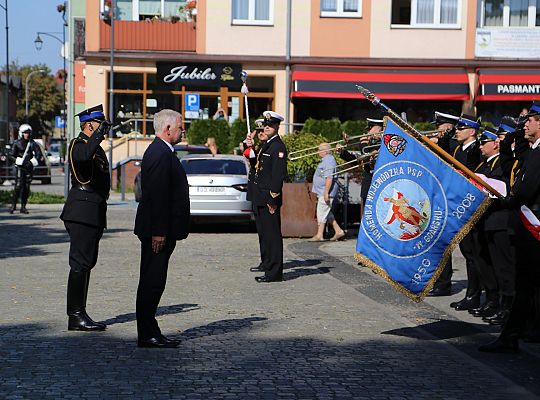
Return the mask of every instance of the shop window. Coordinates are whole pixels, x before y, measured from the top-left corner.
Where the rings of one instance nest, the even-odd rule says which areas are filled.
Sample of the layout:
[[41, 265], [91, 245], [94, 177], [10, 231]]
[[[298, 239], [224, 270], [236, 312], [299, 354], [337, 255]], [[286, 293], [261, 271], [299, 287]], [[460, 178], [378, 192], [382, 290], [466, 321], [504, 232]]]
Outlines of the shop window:
[[143, 83], [144, 75], [139, 73], [120, 73], [114, 72], [114, 90], [120, 89], [125, 90], [143, 90]]
[[248, 76], [246, 84], [251, 92], [259, 92], [272, 93], [274, 90], [274, 77], [268, 77]]
[[273, 25], [273, 14], [274, 0], [232, 0], [232, 23], [240, 25]]
[[320, 0], [321, 13], [321, 17], [339, 17], [358, 18], [362, 16], [361, 14], [362, 2], [361, 0]]
[[458, 28], [460, 25], [461, 6], [462, 0], [392, 0], [392, 10], [391, 23], [395, 26], [406, 26], [422, 28]]
[[540, 0], [482, 0], [481, 5], [481, 20], [480, 27], [536, 27], [540, 26]]
[[132, 131], [136, 131], [142, 133], [143, 113], [143, 95], [141, 94], [114, 93], [114, 125], [122, 124], [122, 127], [118, 131], [122, 133], [128, 133]]

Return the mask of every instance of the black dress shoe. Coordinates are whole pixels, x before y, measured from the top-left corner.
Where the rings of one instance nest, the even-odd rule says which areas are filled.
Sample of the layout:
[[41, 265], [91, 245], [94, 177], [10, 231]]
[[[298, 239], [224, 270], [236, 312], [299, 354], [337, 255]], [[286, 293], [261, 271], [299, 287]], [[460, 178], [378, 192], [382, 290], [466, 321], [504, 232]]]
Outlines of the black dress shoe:
[[23, 214], [29, 214], [29, 211], [25, 208], [21, 208], [20, 213]]
[[484, 345], [478, 347], [478, 350], [482, 352], [495, 353], [499, 353], [514, 354], [519, 352], [518, 339], [513, 337], [509, 338], [503, 338], [499, 337], [494, 341], [488, 344]]
[[260, 266], [255, 267], [251, 267], [250, 270], [252, 272], [264, 272], [265, 270], [262, 264], [258, 265]]
[[266, 276], [258, 276], [254, 279], [259, 283], [266, 283], [275, 282], [279, 282], [283, 281], [283, 279], [282, 277], [278, 278], [272, 278], [274, 279], [269, 278]]
[[102, 331], [106, 330], [106, 325], [103, 323], [93, 321], [88, 315], [85, 311], [78, 311], [73, 313], [68, 316], [68, 331]]
[[158, 336], [160, 337], [156, 337], [148, 339], [139, 339], [136, 346], [143, 348], [177, 348], [180, 343], [177, 341], [166, 340], [163, 336]]
[[161, 339], [165, 340], [167, 342], [171, 343], [175, 343], [179, 345], [181, 342], [181, 340], [177, 339], [172, 339], [165, 337], [167, 336], [161, 335], [160, 334]]
[[479, 306], [480, 300], [480, 296], [479, 295], [475, 296], [468, 296], [463, 299], [457, 302], [453, 302], [449, 305], [452, 307], [456, 310], [458, 311], [467, 310], [480, 307]]
[[428, 296], [433, 297], [451, 296], [451, 287], [434, 287], [428, 294]]

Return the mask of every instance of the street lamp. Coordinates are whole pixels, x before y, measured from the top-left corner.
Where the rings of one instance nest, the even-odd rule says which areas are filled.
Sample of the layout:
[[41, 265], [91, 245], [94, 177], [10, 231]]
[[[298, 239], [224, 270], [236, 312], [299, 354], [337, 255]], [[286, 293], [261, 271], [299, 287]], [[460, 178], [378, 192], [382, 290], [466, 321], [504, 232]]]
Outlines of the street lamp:
[[9, 90], [10, 80], [9, 57], [9, 39], [8, 16], [8, 0], [4, 0], [4, 5], [0, 5], [0, 6], [5, 12], [5, 18], [6, 40], [6, 77], [5, 100], [6, 125], [6, 136], [4, 146], [9, 140]]
[[31, 71], [27, 76], [25, 82], [25, 112], [26, 122], [28, 122], [29, 104], [28, 95], [29, 89], [29, 80], [32, 75], [39, 73], [44, 73], [47, 71], [43, 69], [38, 69], [40, 70]]
[[[65, 54], [65, 29], [61, 32], [37, 32], [37, 36], [34, 42], [36, 50], [41, 51], [44, 42], [41, 36], [45, 36], [53, 38], [61, 43], [64, 52], [63, 57], [63, 97], [62, 112], [61, 112], [64, 123], [62, 127], [62, 136], [64, 140], [66, 138], [65, 129], [66, 124], [65, 117], [66, 93], [66, 58], [67, 54]], [[61, 34], [63, 35], [62, 39], [54, 34]]]

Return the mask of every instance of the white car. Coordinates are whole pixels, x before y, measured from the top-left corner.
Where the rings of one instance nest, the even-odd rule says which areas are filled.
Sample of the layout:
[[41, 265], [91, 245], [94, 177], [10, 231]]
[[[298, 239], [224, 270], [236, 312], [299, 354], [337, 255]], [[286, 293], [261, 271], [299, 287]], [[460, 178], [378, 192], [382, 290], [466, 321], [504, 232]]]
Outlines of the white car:
[[249, 165], [244, 156], [227, 155], [193, 154], [182, 157], [181, 162], [186, 172], [189, 185], [191, 216], [193, 222], [219, 222], [231, 220], [249, 222], [254, 220], [251, 202], [246, 199], [249, 168]]

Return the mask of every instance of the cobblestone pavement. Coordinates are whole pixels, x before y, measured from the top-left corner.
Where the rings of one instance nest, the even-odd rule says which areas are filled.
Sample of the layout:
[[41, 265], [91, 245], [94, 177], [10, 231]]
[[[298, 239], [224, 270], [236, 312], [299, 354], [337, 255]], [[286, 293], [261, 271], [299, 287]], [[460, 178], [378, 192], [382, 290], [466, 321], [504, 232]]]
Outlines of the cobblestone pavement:
[[8, 214], [6, 208], [0, 208], [0, 399], [102, 399], [121, 398], [154, 399], [349, 399], [534, 399], [540, 394], [540, 353], [534, 345], [524, 346], [520, 356], [499, 356], [477, 353], [476, 346], [493, 338], [497, 330], [478, 323], [473, 317], [449, 310], [448, 302], [463, 295], [463, 261], [457, 258], [455, 293], [451, 298], [432, 298], [420, 304], [410, 302], [352, 259], [356, 240], [318, 244], [296, 239], [286, 239], [285, 283], [257, 284], [248, 269], [258, 263], [256, 233], [220, 233], [199, 230], [178, 244], [170, 264], [167, 287], [158, 313], [163, 334], [183, 340], [178, 349], [137, 349], [134, 308], [138, 271], [139, 244], [132, 232], [134, 216], [133, 203], [110, 205], [108, 230], [103, 237], [98, 265], [93, 269], [88, 302], [89, 314], [110, 325], [104, 333], [67, 332], [65, 306], [68, 240], [59, 217], [60, 206], [30, 206], [31, 215]]

